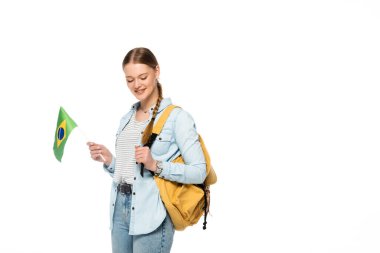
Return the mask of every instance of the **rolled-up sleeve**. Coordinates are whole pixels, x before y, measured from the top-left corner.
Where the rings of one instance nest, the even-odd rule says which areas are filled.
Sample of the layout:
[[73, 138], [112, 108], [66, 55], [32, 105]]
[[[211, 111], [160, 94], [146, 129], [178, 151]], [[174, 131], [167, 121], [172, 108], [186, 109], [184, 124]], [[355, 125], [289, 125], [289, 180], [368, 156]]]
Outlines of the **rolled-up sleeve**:
[[161, 178], [186, 184], [200, 184], [204, 182], [206, 175], [206, 164], [202, 149], [194, 121], [190, 114], [181, 109], [181, 110], [177, 115], [174, 125], [174, 137], [185, 164], [169, 162], [163, 162], [163, 169], [160, 175]]

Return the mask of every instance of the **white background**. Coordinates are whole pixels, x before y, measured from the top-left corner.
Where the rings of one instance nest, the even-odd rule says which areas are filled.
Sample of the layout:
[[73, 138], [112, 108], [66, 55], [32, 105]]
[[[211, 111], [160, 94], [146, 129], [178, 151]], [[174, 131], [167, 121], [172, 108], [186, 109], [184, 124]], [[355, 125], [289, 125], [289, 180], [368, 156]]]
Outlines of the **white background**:
[[0, 2], [0, 139], [1, 163], [0, 190], [0, 252], [56, 253], [65, 252], [111, 252], [108, 218], [108, 207], [111, 178], [89, 156], [84, 136], [77, 128], [68, 139], [62, 164], [56, 161], [52, 150], [59, 106], [63, 106], [91, 140], [102, 143], [113, 149], [115, 133], [121, 117], [135, 101], [126, 86], [121, 67], [122, 58], [131, 49], [138, 46], [148, 47], [154, 52], [161, 66], [161, 80], [165, 95], [192, 114], [210, 152], [219, 180], [212, 190], [211, 214], [207, 230], [203, 231], [200, 223], [175, 235], [172, 252], [301, 252], [380, 252], [380, 161], [380, 98], [380, 6], [377, 0], [265, 1], [55, 1], [20, 1]]

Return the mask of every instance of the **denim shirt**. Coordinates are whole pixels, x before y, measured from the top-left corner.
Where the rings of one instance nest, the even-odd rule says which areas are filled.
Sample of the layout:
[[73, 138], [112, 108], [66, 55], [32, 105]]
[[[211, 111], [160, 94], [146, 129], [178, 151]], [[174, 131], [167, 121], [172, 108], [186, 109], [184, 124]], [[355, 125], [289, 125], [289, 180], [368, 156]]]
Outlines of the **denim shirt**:
[[[206, 176], [206, 165], [205, 160], [196, 129], [194, 121], [190, 114], [181, 108], [175, 108], [168, 118], [161, 132], [157, 137], [151, 148], [151, 152], [153, 159], [163, 161], [163, 169], [159, 177], [167, 180], [174, 181], [185, 184], [202, 184]], [[147, 234], [158, 228], [167, 215], [165, 207], [160, 197], [159, 190], [151, 173], [146, 169], [144, 169], [143, 178], [140, 174], [140, 164], [136, 164], [131, 205], [129, 235]], [[128, 123], [134, 111], [138, 109], [141, 103], [137, 102], [132, 107], [130, 111], [122, 117], [116, 136], [117, 139], [121, 132]], [[112, 230], [114, 209], [117, 193], [117, 185], [112, 181], [110, 205], [110, 227]], [[165, 108], [171, 104], [170, 98], [165, 98], [161, 102], [156, 119], [157, 120], [160, 116]], [[115, 163], [117, 158], [113, 157], [111, 164], [103, 167], [112, 177], [115, 169]], [[186, 164], [174, 163], [170, 162], [180, 155], [181, 154]], [[150, 121], [152, 117], [152, 113], [150, 110]]]

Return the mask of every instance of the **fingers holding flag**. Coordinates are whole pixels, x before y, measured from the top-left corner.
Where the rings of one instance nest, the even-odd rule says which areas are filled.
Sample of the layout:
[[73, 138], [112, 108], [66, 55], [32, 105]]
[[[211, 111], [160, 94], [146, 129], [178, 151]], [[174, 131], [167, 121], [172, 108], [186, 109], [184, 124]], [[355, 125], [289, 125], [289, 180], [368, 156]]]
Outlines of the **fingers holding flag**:
[[108, 165], [112, 162], [112, 155], [110, 151], [103, 145], [92, 142], [87, 142], [87, 144], [89, 147], [91, 158], [96, 161], [102, 162]]

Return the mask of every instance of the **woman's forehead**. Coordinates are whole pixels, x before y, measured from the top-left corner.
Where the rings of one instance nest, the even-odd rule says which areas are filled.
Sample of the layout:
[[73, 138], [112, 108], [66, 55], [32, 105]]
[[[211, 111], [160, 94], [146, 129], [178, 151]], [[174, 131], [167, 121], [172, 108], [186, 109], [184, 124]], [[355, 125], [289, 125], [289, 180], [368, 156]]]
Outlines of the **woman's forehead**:
[[129, 63], [124, 66], [124, 71], [126, 75], [136, 76], [149, 72], [150, 72], [154, 70], [149, 66], [145, 64], [137, 63]]

